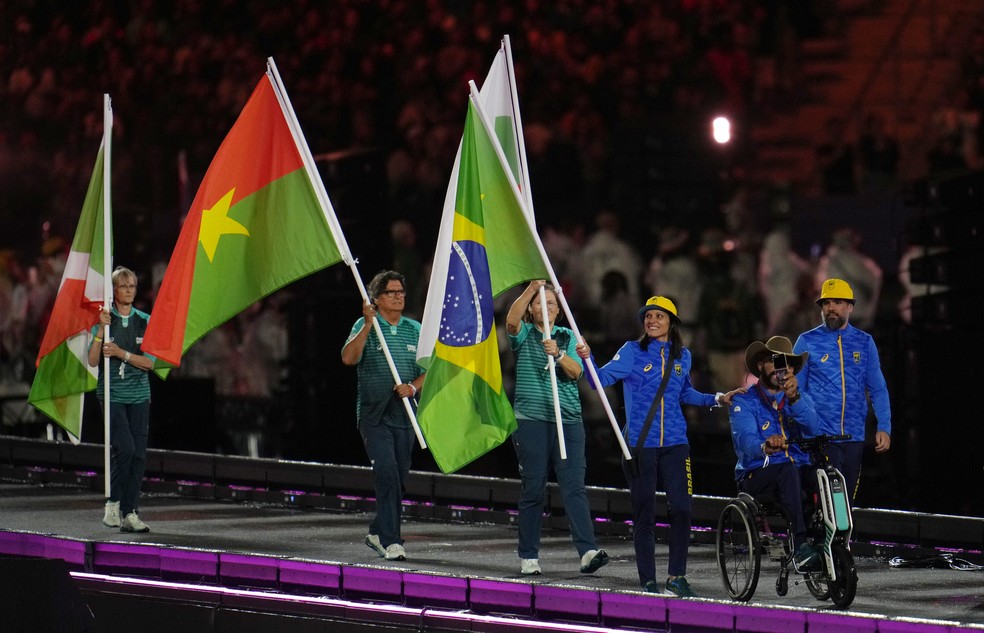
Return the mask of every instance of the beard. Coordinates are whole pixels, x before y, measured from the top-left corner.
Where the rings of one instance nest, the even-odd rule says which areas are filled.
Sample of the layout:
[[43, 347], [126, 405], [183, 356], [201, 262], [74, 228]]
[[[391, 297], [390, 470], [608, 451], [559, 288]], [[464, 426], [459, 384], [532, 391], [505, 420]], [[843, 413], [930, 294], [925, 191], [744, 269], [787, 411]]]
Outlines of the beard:
[[844, 326], [846, 322], [845, 318], [835, 314], [832, 314], [824, 316], [824, 322], [827, 327], [834, 330], [840, 329]]
[[768, 389], [772, 391], [779, 391], [781, 388], [776, 379], [775, 372], [767, 374], [763, 374], [760, 379], [763, 385]]

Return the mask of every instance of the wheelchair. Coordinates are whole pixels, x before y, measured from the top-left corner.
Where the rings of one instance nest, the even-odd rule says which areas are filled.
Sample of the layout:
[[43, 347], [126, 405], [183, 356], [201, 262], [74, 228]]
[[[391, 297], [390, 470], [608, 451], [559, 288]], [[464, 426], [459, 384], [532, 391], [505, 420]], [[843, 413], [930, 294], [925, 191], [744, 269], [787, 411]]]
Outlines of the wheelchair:
[[[857, 575], [850, 544], [853, 525], [849, 496], [843, 475], [827, 461], [825, 445], [830, 441], [850, 439], [850, 435], [822, 435], [813, 438], [789, 440], [790, 444], [798, 444], [816, 467], [816, 488], [813, 495], [807, 495], [804, 514], [808, 530], [815, 543], [822, 544], [821, 568], [815, 572], [797, 569], [793, 560], [792, 540], [788, 522], [775, 498], [761, 497], [757, 499], [743, 492], [727, 503], [719, 519], [716, 534], [716, 555], [721, 578], [732, 600], [748, 602], [757, 589], [763, 556], [779, 563], [780, 568], [775, 590], [780, 597], [788, 593], [790, 572], [802, 576], [802, 581], [817, 600], [831, 600], [838, 609], [847, 609], [856, 597]], [[773, 532], [768, 522], [782, 523], [782, 529]]]

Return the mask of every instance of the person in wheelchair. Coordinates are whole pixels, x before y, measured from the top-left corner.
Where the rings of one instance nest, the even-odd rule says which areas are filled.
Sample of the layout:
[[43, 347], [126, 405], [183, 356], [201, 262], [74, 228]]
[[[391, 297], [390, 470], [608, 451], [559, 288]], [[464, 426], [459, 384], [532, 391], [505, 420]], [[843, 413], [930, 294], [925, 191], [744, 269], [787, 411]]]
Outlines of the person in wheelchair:
[[810, 459], [798, 446], [787, 444], [788, 439], [814, 434], [819, 425], [815, 406], [808, 395], [799, 392], [796, 375], [807, 361], [808, 353], [794, 355], [792, 344], [787, 337], [775, 336], [764, 343], [755, 341], [746, 348], [745, 361], [747, 370], [758, 379], [744, 394], [736, 395], [731, 402], [729, 413], [734, 448], [738, 458], [735, 473], [738, 490], [752, 496], [775, 495], [789, 524], [793, 540], [793, 563], [797, 571], [816, 571], [820, 569], [820, 552], [808, 540], [803, 508], [800, 467], [810, 467]]

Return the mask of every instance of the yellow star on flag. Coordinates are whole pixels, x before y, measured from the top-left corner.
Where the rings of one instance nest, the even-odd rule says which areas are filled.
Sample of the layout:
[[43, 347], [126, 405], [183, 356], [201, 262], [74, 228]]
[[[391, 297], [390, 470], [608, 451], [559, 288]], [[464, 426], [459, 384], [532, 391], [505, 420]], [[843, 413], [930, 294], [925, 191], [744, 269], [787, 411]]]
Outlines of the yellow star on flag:
[[226, 194], [211, 208], [203, 211], [201, 220], [199, 238], [210, 262], [214, 260], [214, 255], [220, 236], [227, 234], [250, 235], [246, 227], [228, 216], [230, 205], [235, 191], [234, 187]]

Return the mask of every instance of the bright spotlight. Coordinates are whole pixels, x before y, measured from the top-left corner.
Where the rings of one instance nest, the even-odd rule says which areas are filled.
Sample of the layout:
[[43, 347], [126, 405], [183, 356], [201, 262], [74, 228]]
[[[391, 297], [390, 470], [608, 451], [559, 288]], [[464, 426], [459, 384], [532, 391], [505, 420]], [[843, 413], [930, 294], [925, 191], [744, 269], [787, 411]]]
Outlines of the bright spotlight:
[[712, 124], [712, 136], [715, 141], [720, 144], [725, 144], [731, 141], [731, 123], [729, 119], [722, 116], [718, 116], [713, 119]]

